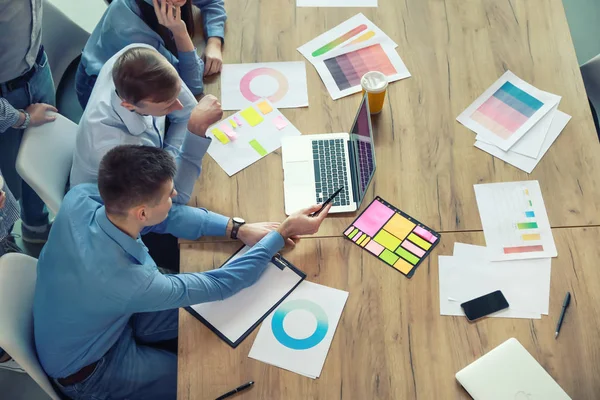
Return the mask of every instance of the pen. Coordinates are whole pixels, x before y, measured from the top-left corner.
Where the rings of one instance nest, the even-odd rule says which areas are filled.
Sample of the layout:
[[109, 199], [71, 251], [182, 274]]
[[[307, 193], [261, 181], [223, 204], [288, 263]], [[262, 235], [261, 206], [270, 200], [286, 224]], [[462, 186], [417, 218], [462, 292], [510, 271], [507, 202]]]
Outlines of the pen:
[[330, 195], [328, 199], [324, 202], [319, 210], [315, 212], [310, 215], [311, 217], [315, 217], [319, 215], [322, 210], [330, 203], [334, 200], [334, 199], [344, 188], [344, 186], [343, 186], [335, 192], [331, 195]]
[[247, 389], [253, 386], [254, 382], [255, 381], [250, 381], [242, 385], [237, 388], [230, 391], [222, 395], [215, 400], [222, 400], [234, 395], [235, 394], [242, 391]]
[[567, 293], [564, 300], [561, 313], [556, 329], [555, 334], [555, 338], [557, 338], [559, 334], [562, 325], [566, 310], [570, 303], [571, 297], [571, 296], [570, 292], [567, 292]]

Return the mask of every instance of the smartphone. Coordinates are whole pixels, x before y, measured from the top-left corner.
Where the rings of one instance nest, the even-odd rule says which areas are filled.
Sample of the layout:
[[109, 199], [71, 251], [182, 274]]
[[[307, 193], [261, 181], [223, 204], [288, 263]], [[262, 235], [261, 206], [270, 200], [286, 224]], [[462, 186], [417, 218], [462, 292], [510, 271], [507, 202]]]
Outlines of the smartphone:
[[501, 291], [499, 290], [493, 292], [466, 302], [461, 304], [466, 316], [469, 321], [474, 321], [493, 313], [508, 308], [509, 304]]

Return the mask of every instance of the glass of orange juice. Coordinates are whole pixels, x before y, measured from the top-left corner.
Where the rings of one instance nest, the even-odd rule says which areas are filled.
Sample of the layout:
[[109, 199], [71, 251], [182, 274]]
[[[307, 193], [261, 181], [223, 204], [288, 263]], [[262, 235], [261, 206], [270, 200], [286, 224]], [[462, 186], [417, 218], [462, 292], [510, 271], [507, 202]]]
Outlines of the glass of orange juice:
[[381, 72], [377, 71], [372, 71], [365, 74], [361, 79], [361, 82], [363, 97], [366, 92], [368, 95], [369, 108], [371, 114], [377, 114], [381, 112], [383, 108], [386, 93], [388, 85], [387, 77]]

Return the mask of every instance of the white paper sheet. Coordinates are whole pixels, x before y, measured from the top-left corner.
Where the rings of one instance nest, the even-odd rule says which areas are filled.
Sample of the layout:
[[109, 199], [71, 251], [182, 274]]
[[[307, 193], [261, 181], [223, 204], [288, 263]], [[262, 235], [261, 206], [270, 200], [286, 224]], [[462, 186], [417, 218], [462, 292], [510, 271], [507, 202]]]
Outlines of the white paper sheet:
[[[251, 107], [259, 114], [263, 121], [253, 127], [249, 123], [242, 115], [245, 109], [211, 126], [207, 131], [207, 136], [213, 140], [209, 147], [208, 153], [230, 177], [263, 157], [251, 144], [252, 141], [257, 141], [265, 151], [267, 155], [280, 147], [282, 138], [288, 136], [297, 136], [301, 135], [297, 128], [286, 119], [268, 100], [264, 99], [274, 110], [265, 115], [257, 107], [263, 100], [256, 101]], [[213, 128], [218, 128], [222, 131], [221, 127], [223, 124], [230, 127], [238, 137], [224, 144], [220, 142], [213, 132]], [[243, 123], [240, 127], [233, 128], [230, 121], [236, 119]], [[288, 123], [284, 128], [280, 129], [275, 125], [282, 119]]]
[[320, 376], [331, 343], [348, 296], [347, 292], [304, 281], [296, 289], [279, 307], [264, 320], [250, 352], [249, 357], [314, 379]]
[[[496, 146], [505, 151], [507, 151], [520, 139], [545, 115], [559, 102], [556, 99], [561, 97], [553, 95], [550, 95], [536, 88], [519, 78], [510, 71], [506, 71], [502, 76], [457, 117], [458, 121], [481, 136], [487, 142]], [[502, 126], [500, 122], [493, 121], [488, 117], [483, 117], [489, 122], [483, 123], [481, 119], [479, 122], [474, 119], [476, 111], [484, 104], [492, 104], [488, 102], [499, 89], [507, 82], [530, 95], [543, 104], [528, 117], [525, 116], [514, 109], [511, 109], [509, 114], [502, 112], [503, 117], [496, 119], [511, 126], [510, 131], [505, 130], [506, 135], [502, 138], [497, 132], [505, 128], [493, 128], [493, 126]], [[509, 107], [504, 102], [500, 106], [502, 110], [508, 110]], [[497, 111], [488, 112], [485, 113], [490, 114]], [[499, 103], [496, 100], [494, 104]]]
[[489, 260], [496, 261], [557, 257], [557, 252], [546, 210], [538, 181], [522, 181], [520, 182], [510, 182], [474, 185], [475, 194], [484, 232]]
[[[306, 59], [314, 65], [317, 58], [324, 55], [329, 58], [329, 52], [343, 47], [352, 44], [356, 41], [365, 39], [372, 40], [387, 46], [397, 47], [396, 43], [372, 22], [361, 13], [358, 14], [315, 38], [297, 49]], [[318, 50], [323, 48], [323, 52]]]
[[297, 0], [296, 4], [298, 8], [299, 7], [377, 7], [378, 0]]
[[[535, 159], [539, 157], [543, 144], [558, 109], [558, 103], [545, 115], [519, 140], [511, 147], [509, 151]], [[486, 138], [481, 135], [477, 135], [475, 140], [487, 143]], [[549, 94], [551, 96], [555, 96], [550, 94]]]
[[227, 110], [240, 110], [250, 105], [261, 98], [268, 98], [271, 103], [278, 108], [308, 107], [308, 94], [305, 61], [293, 62], [256, 63], [248, 64], [224, 64], [221, 76], [221, 93], [222, 109]]
[[[493, 145], [488, 144], [480, 141], [476, 141], [474, 146], [522, 170], [528, 173], [531, 173], [561, 133], [571, 118], [568, 114], [563, 113], [562, 111], [558, 110], [552, 121], [552, 123], [543, 143], [539, 156], [535, 159], [519, 154], [513, 152], [512, 149], [506, 152]], [[526, 135], [524, 139], [528, 136]]]
[[[269, 263], [266, 269], [257, 282], [224, 300], [198, 304], [190, 307], [232, 342], [234, 343], [292, 289], [301, 281], [302, 277], [289, 268], [280, 269], [272, 263]], [[231, 258], [230, 262], [240, 257], [248, 251], [247, 245]]]

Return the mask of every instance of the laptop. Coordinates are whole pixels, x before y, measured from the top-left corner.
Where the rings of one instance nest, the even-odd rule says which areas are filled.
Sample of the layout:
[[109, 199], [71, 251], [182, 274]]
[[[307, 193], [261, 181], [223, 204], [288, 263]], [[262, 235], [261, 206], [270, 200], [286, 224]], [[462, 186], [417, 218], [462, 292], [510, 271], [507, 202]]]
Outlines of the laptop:
[[572, 399], [564, 391], [520, 343], [517, 339], [511, 338], [460, 371], [456, 374], [456, 378], [472, 397], [476, 400], [568, 400]]
[[323, 202], [340, 187], [346, 187], [334, 200], [330, 213], [355, 212], [361, 205], [376, 168], [373, 133], [368, 102], [366, 94], [362, 98], [350, 133], [318, 134], [282, 138], [282, 156], [284, 176], [285, 213], [289, 215], [301, 209]]

